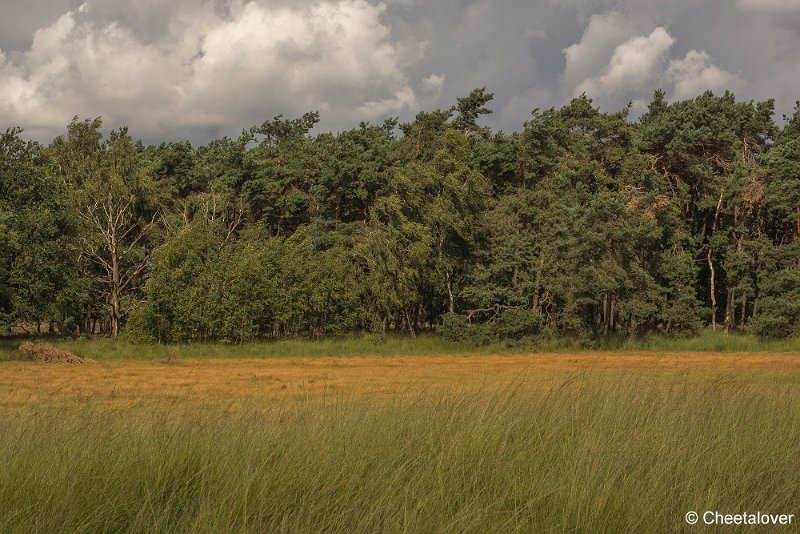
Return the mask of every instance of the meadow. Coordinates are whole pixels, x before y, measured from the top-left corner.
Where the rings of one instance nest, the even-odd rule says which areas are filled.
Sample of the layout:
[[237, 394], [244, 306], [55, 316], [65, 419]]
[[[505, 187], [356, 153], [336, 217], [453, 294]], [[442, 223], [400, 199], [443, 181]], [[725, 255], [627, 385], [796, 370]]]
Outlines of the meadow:
[[82, 356], [95, 356], [98, 363], [86, 365], [37, 364], [13, 358], [8, 341], [0, 372], [0, 532], [666, 532], [699, 530], [683, 520], [687, 511], [798, 513], [800, 488], [800, 353], [789, 350], [727, 351], [646, 350], [517, 352], [466, 351], [425, 338], [404, 346], [361, 339], [326, 346], [295, 342], [296, 351], [252, 346], [160, 347], [131, 359], [124, 356], [133, 345], [103, 341], [67, 342]]
[[[635, 338], [625, 336], [611, 337], [598, 341], [577, 340], [565, 337], [514, 341], [478, 346], [473, 344], [452, 342], [432, 334], [422, 334], [414, 338], [404, 335], [358, 334], [336, 338], [316, 339], [299, 338], [243, 343], [213, 343], [163, 344], [131, 342], [125, 338], [111, 339], [102, 337], [73, 339], [55, 336], [47, 340], [78, 355], [99, 360], [148, 360], [168, 358], [256, 358], [395, 356], [456, 355], [476, 355], [528, 353], [545, 353], [642, 352], [672, 353], [679, 352], [800, 352], [800, 338], [778, 339], [761, 339], [754, 335], [745, 333], [726, 333], [721, 330], [704, 329], [693, 335], [684, 337], [651, 335]], [[17, 349], [23, 337], [0, 337], [0, 362], [22, 359]]]

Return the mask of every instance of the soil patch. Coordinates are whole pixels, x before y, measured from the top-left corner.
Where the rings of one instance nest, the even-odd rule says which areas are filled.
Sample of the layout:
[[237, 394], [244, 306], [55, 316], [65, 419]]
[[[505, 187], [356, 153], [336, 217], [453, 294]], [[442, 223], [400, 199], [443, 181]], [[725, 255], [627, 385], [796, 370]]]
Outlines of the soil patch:
[[25, 342], [20, 345], [19, 350], [23, 354], [30, 360], [42, 363], [61, 363], [76, 364], [95, 363], [95, 360], [80, 357], [68, 351], [60, 349], [48, 343], [38, 342]]

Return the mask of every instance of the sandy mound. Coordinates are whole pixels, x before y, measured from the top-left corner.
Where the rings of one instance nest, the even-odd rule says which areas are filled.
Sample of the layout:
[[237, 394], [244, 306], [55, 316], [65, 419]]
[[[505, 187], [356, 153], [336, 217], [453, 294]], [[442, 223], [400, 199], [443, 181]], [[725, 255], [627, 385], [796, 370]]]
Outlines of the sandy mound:
[[23, 342], [19, 348], [20, 352], [33, 361], [44, 363], [68, 363], [72, 364], [95, 363], [92, 359], [79, 357], [67, 351], [58, 348], [48, 343], [36, 342]]

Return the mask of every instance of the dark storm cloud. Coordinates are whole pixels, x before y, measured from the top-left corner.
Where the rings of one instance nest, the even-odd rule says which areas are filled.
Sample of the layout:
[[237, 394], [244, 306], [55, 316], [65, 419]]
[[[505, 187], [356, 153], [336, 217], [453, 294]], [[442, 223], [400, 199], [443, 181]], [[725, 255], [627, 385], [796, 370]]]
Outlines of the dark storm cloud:
[[[557, 90], [558, 78], [564, 66], [563, 49], [580, 36], [581, 25], [573, 14], [556, 9], [547, 4], [536, 5], [523, 0], [506, 2], [449, 0], [438, 2], [421, 2], [410, 6], [394, 5], [386, 12], [398, 40], [411, 35], [413, 42], [425, 42], [424, 54], [409, 70], [413, 79], [420, 79], [429, 72], [445, 76], [444, 88], [438, 98], [421, 100], [429, 106], [449, 106], [473, 88], [485, 86], [496, 95], [494, 124], [506, 129], [517, 128], [535, 106], [550, 105]], [[523, 98], [530, 105], [522, 117], [503, 117], [503, 109], [515, 99]]]
[[80, 4], [74, 0], [3, 0], [0, 6], [0, 49], [7, 51], [18, 51], [25, 50], [30, 47], [34, 32], [38, 29], [50, 24], [60, 17], [66, 11]]
[[297, 1], [191, 0], [160, 1], [90, 0], [84, 4], [65, 0], [6, 0], [0, 9], [0, 123], [25, 125], [30, 135], [46, 139], [61, 132], [73, 114], [105, 116], [107, 126], [126, 124], [147, 140], [188, 137], [203, 142], [212, 134], [236, 134], [240, 129], [281, 113], [292, 116], [316, 108], [323, 113], [322, 129], [338, 129], [396, 114], [409, 120], [418, 109], [447, 108], [473, 88], [485, 86], [496, 94], [490, 125], [507, 131], [519, 128], [535, 107], [559, 106], [584, 91], [602, 107], [613, 111], [633, 100], [635, 114], [643, 109], [655, 87], [663, 87], [671, 98], [686, 98], [704, 90], [733, 89], [741, 99], [776, 97], [779, 112], [791, 112], [800, 81], [796, 51], [800, 45], [800, 0], [712, 0], [699, 4], [686, 0], [537, 0], [464, 0], [368, 2], [364, 0]]

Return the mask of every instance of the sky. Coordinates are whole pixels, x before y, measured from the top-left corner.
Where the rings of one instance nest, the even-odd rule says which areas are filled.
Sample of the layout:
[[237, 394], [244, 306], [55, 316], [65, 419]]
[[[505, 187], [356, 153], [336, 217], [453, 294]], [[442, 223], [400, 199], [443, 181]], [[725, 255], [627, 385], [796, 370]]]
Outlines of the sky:
[[322, 120], [315, 131], [336, 131], [394, 116], [410, 121], [418, 111], [449, 107], [476, 87], [485, 87], [496, 95], [486, 125], [509, 132], [520, 129], [535, 108], [558, 107], [584, 92], [604, 111], [617, 111], [632, 101], [632, 115], [641, 114], [656, 88], [663, 88], [669, 100], [689, 99], [708, 89], [718, 93], [730, 88], [740, 100], [776, 99], [776, 115], [789, 114], [800, 96], [800, 0], [330, 0], [0, 0], [0, 129], [21, 125], [27, 136], [45, 142], [63, 133], [71, 119], [102, 117], [107, 129], [128, 125], [133, 136], [150, 143], [186, 139], [200, 144], [224, 135], [234, 136], [277, 115], [294, 117], [308, 111], [320, 111]]

